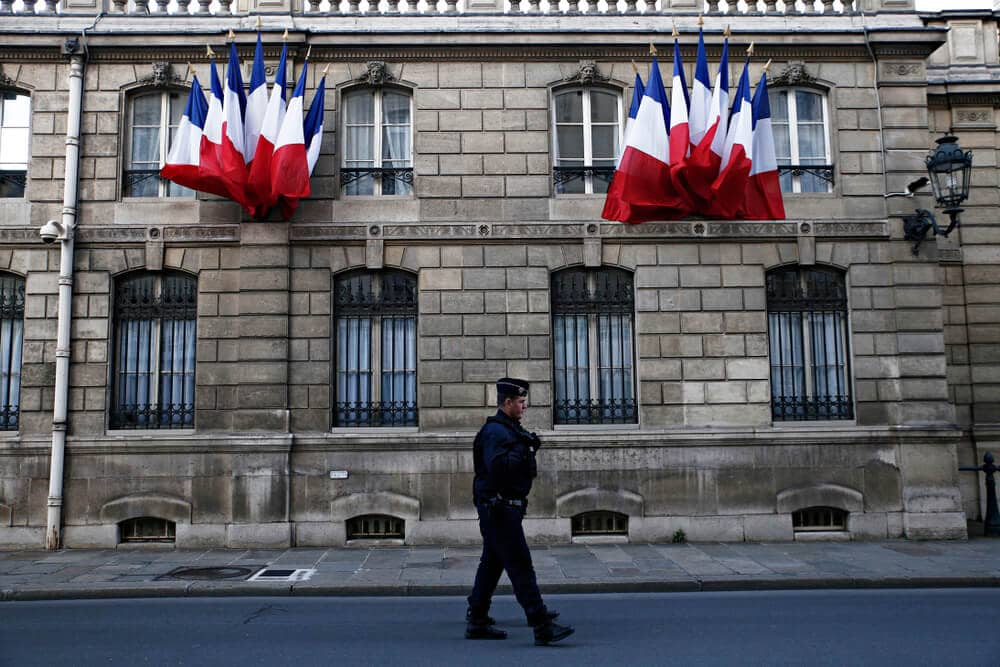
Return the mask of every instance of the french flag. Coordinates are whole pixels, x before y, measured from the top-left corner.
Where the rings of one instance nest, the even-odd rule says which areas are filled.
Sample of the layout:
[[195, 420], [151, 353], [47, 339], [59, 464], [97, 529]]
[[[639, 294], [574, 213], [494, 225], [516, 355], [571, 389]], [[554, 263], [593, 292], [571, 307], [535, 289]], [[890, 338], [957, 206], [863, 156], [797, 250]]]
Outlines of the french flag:
[[254, 59], [250, 82], [249, 91], [246, 100], [244, 123], [245, 153], [247, 164], [251, 163], [255, 156], [257, 146], [268, 104], [268, 100], [262, 42], [258, 32]]
[[[320, 155], [323, 133], [325, 97], [325, 74], [320, 82], [304, 121], [303, 126], [304, 143], [306, 148], [307, 178], [311, 176]], [[282, 204], [284, 219], [288, 220], [294, 212], [298, 204], [298, 199], [284, 198]]]
[[752, 105], [753, 134], [752, 139], [752, 163], [749, 175], [749, 186], [746, 191], [744, 210], [745, 217], [749, 219], [763, 219], [770, 220], [785, 219], [775, 148], [765, 70], [754, 93]]
[[684, 202], [674, 191], [670, 175], [669, 108], [657, 60], [654, 56], [648, 81], [620, 163], [609, 188], [602, 214], [602, 218], [629, 223], [636, 223], [652, 220], [683, 217], [687, 212]]
[[694, 207], [686, 185], [685, 172], [690, 146], [689, 107], [690, 103], [678, 39], [674, 38], [673, 73], [671, 89], [671, 111], [669, 135], [671, 175], [677, 193], [684, 198], [689, 208]]
[[279, 131], [272, 158], [271, 171], [272, 195], [275, 199], [282, 197], [288, 200], [306, 198], [310, 193], [309, 170], [303, 124], [303, 99], [309, 61], [304, 61], [303, 68]]
[[244, 116], [246, 107], [246, 100], [235, 41], [231, 45], [227, 74], [227, 79], [223, 97], [222, 141], [220, 151], [220, 160], [223, 175], [231, 194], [230, 198], [246, 206], [245, 188], [246, 184], [246, 169]]
[[200, 190], [226, 198], [231, 198], [231, 192], [225, 181], [220, 157], [222, 140], [223, 112], [223, 93], [214, 58], [210, 62], [210, 92], [199, 153], [199, 158], [201, 185]]
[[286, 77], [287, 45], [283, 45], [282, 52], [265, 112], [262, 120], [253, 158], [249, 168], [247, 191], [255, 193], [256, 200], [255, 217], [261, 218], [265, 216], [268, 210], [277, 203], [271, 189], [271, 168], [274, 149], [286, 110]]
[[[641, 78], [637, 70], [635, 75], [634, 90], [628, 115], [625, 125], [624, 134], [625, 142], [627, 143], [644, 94], [644, 85]], [[622, 156], [624, 155], [624, 147], [622, 153], [618, 158], [616, 164], [616, 168], [620, 164]]]
[[749, 57], [744, 66], [738, 87], [722, 158], [723, 169], [712, 185], [712, 209], [717, 216], [726, 219], [733, 219], [742, 209], [751, 168], [752, 152], [752, 105], [748, 72]]
[[728, 38], [724, 43], [719, 67], [704, 123], [705, 131], [703, 136], [698, 138], [696, 133], [702, 121], [697, 119], [700, 112], [694, 111], [700, 105], [698, 87], [703, 87], [707, 81], [707, 61], [702, 68], [701, 62], [704, 57], [703, 42], [699, 43], [699, 63], [696, 67], [695, 93], [692, 105], [692, 135], [691, 139], [693, 146], [686, 171], [687, 183], [692, 193], [703, 200], [709, 200], [711, 196], [711, 186], [721, 170], [722, 155], [728, 131], [729, 117]]
[[170, 151], [160, 175], [182, 186], [197, 190], [202, 190], [202, 179], [200, 173], [200, 152], [208, 105], [196, 75], [194, 75], [186, 106], [175, 133]]

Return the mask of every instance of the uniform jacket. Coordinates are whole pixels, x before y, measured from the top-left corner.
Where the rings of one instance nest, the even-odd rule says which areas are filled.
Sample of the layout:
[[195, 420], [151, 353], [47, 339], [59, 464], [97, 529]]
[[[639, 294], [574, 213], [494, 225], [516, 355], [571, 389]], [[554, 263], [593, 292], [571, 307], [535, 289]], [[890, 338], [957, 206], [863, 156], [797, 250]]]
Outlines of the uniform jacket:
[[537, 436], [527, 431], [517, 422], [509, 418], [502, 410], [498, 410], [495, 416], [490, 417], [478, 433], [474, 442], [474, 499], [477, 503], [500, 496], [506, 499], [523, 499], [527, 497], [537, 473], [534, 444], [538, 443]]

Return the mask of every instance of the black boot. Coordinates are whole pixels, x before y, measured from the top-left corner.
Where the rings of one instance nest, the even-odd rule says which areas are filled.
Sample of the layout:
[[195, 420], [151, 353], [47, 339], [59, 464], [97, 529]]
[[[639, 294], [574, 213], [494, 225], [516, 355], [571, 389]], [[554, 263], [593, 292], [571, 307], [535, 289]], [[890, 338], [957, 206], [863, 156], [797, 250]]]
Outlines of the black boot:
[[507, 638], [507, 632], [496, 628], [493, 624], [489, 623], [484, 619], [475, 619], [468, 622], [466, 628], [465, 635], [466, 639], [502, 640]]
[[573, 627], [556, 624], [550, 620], [543, 624], [534, 626], [534, 631], [535, 645], [540, 646], [548, 645], [562, 640], [572, 635], [575, 631]]
[[[489, 625], [496, 625], [496, 620], [492, 617], [488, 615], [484, 615], [482, 620], [483, 620]], [[468, 606], [466, 614], [466, 619], [467, 623], [472, 621], [473, 613], [472, 608]]]

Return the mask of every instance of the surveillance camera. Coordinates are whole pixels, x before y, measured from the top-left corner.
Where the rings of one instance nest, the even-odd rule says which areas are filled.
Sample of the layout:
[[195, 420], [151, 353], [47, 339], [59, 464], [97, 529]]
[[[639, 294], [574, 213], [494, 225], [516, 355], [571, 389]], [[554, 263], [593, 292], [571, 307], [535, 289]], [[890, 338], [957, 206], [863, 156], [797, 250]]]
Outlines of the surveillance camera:
[[906, 186], [909, 193], [914, 194], [918, 191], [924, 187], [930, 182], [928, 177], [925, 176], [913, 181]]
[[64, 230], [62, 225], [56, 221], [50, 220], [43, 225], [39, 230], [39, 234], [43, 242], [47, 244], [52, 244], [62, 235]]

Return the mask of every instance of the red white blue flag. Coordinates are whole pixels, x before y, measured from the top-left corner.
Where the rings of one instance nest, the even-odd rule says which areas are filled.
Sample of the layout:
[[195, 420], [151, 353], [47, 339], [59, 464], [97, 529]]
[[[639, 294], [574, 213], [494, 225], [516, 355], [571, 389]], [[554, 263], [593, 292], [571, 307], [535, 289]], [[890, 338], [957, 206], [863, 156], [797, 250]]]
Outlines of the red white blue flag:
[[194, 75], [186, 106], [173, 138], [173, 143], [164, 166], [160, 172], [161, 177], [168, 179], [182, 186], [201, 191], [202, 179], [200, 173], [200, 152], [208, 105], [196, 75]]
[[[702, 120], [692, 113], [692, 142], [693, 146], [686, 171], [687, 183], [694, 195], [705, 202], [711, 198], [711, 186], [721, 170], [722, 155], [728, 130], [729, 116], [728, 38], [724, 43], [720, 62], [706, 116], [704, 137], [696, 138], [695, 131], [700, 127]], [[695, 101], [699, 98], [698, 90], [707, 80], [707, 62], [704, 75], [699, 74], [701, 67], [696, 66]], [[699, 43], [699, 61], [702, 57], [703, 44]], [[696, 108], [694, 100], [691, 107]]]
[[762, 75], [753, 96], [752, 109], [753, 132], [752, 141], [752, 163], [749, 175], [749, 186], [746, 191], [744, 210], [744, 217], [751, 219], [785, 219], [785, 214], [776, 157], [767, 85], [766, 70]]
[[261, 124], [253, 159], [249, 168], [247, 192], [254, 191], [256, 199], [256, 207], [252, 213], [259, 218], [264, 217], [269, 209], [278, 203], [272, 193], [271, 176], [271, 168], [274, 149], [280, 128], [286, 112], [286, 81], [287, 45], [283, 45], [282, 51], [271, 92]]
[[748, 71], [749, 57], [745, 63], [738, 87], [730, 119], [730, 124], [722, 156], [722, 170], [712, 185], [712, 211], [721, 218], [733, 219], [742, 209], [751, 166], [752, 154], [752, 104]]
[[[623, 134], [626, 145], [628, 138], [634, 126], [634, 122], [638, 112], [644, 92], [644, 85], [638, 72], [636, 72], [635, 77], [633, 94]], [[618, 157], [616, 163], [616, 167], [620, 164], [622, 155], [624, 154], [624, 146], [622, 152]]]
[[309, 62], [305, 61], [293, 95], [289, 102], [277, 139], [272, 159], [271, 172], [272, 197], [297, 200], [310, 195], [309, 173], [303, 125], [303, 97]]
[[244, 118], [246, 105], [246, 100], [235, 41], [231, 46], [223, 98], [222, 138], [220, 152], [220, 159], [223, 175], [231, 194], [230, 198], [245, 206], [246, 202], [245, 191], [246, 175], [245, 138]]
[[[303, 136], [304, 140], [307, 170], [307, 178], [311, 176], [319, 157], [322, 141], [325, 99], [325, 74], [322, 78], [303, 122]], [[282, 203], [282, 208], [285, 220], [289, 219], [299, 203], [297, 198], [283, 198]]]

